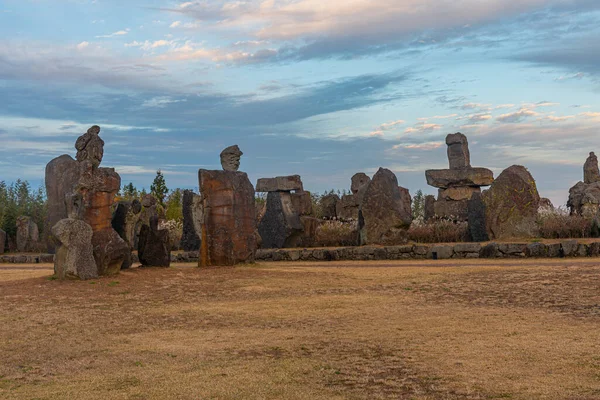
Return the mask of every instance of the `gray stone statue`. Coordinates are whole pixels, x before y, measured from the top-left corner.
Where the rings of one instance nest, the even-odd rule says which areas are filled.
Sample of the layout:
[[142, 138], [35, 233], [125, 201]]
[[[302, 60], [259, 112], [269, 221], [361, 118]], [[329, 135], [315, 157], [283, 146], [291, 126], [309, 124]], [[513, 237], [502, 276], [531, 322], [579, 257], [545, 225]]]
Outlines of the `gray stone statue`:
[[91, 161], [94, 167], [98, 167], [102, 161], [103, 153], [104, 141], [99, 137], [100, 127], [96, 125], [94, 125], [83, 135], [78, 138], [75, 145], [77, 152], [76, 157], [77, 161]]
[[244, 154], [239, 148], [237, 144], [232, 146], [228, 147], [222, 151], [220, 155], [221, 163], [223, 170], [228, 171], [238, 171], [240, 164], [240, 157]]

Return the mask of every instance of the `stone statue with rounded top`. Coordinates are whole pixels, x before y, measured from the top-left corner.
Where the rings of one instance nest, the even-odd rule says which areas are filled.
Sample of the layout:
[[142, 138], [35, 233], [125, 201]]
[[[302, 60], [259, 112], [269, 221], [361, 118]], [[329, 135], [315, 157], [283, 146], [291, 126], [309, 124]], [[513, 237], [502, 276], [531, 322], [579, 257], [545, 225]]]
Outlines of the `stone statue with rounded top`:
[[234, 145], [226, 148], [222, 151], [220, 155], [221, 163], [223, 170], [228, 171], [238, 171], [240, 166], [240, 159], [243, 154], [243, 152], [239, 149], [238, 145]]

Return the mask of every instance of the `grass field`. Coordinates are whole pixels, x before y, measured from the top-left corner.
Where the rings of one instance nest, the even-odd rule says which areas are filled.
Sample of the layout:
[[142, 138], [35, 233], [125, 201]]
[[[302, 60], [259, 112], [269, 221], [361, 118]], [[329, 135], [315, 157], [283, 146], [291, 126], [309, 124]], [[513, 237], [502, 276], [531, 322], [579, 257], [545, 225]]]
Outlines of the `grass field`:
[[600, 399], [600, 259], [564, 260], [399, 262], [276, 263], [221, 269], [201, 269], [180, 265], [167, 269], [132, 269], [114, 277], [85, 282], [51, 280], [52, 266], [0, 265], [0, 399], [490, 399]]

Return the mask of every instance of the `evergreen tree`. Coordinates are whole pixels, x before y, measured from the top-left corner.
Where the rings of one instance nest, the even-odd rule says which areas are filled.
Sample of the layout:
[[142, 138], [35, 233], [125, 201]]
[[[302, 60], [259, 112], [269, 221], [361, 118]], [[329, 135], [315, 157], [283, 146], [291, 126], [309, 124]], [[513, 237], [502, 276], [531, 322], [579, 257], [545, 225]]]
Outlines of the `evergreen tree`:
[[38, 188], [36, 191], [32, 190], [30, 184], [26, 181], [21, 181], [20, 179], [8, 186], [4, 181], [0, 182], [0, 228], [4, 230], [9, 236], [14, 237], [16, 234], [16, 219], [20, 216], [30, 216], [37, 225], [41, 232], [43, 231], [47, 210], [47, 205], [45, 191], [43, 187]]
[[413, 218], [416, 219], [423, 219], [424, 217], [425, 197], [422, 191], [423, 190], [417, 190], [417, 191], [413, 198], [412, 205], [412, 210]]
[[131, 200], [135, 199], [139, 197], [139, 194], [137, 189], [133, 184], [131, 181], [130, 183], [124, 186], [121, 190], [121, 197], [126, 200]]
[[167, 200], [166, 205], [166, 219], [168, 220], [183, 221], [183, 216], [182, 207], [183, 193], [181, 189], [177, 188], [170, 193]]
[[150, 188], [150, 192], [155, 198], [159, 204], [164, 209], [165, 205], [164, 201], [169, 191], [166, 185], [165, 179], [161, 171], [162, 170], [158, 170], [155, 178]]

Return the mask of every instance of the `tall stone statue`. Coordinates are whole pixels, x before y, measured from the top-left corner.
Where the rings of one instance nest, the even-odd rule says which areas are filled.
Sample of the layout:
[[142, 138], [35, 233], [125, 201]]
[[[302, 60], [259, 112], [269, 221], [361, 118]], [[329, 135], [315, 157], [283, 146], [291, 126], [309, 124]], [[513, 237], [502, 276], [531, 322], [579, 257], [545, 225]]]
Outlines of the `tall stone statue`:
[[[99, 136], [100, 128], [94, 125], [85, 134], [78, 138], [75, 145], [77, 153], [75, 161], [68, 155], [63, 155], [51, 161], [46, 168], [46, 184], [48, 200], [48, 228], [54, 227], [61, 220], [69, 218], [83, 221], [92, 228], [91, 245], [98, 275], [112, 275], [118, 273], [129, 250], [129, 246], [112, 227], [112, 214], [111, 209], [120, 186], [121, 178], [113, 168], [99, 168], [102, 159], [104, 142]], [[63, 244], [63, 251], [74, 251], [72, 247], [66, 246], [59, 238], [58, 242]], [[67, 254], [62, 254], [64, 259], [74, 260], [83, 258], [72, 258]], [[71, 271], [84, 270], [79, 266], [72, 266]], [[53, 249], [56, 244], [54, 239], [54, 244], [48, 243], [49, 249]], [[70, 224], [69, 227], [77, 225]]]
[[461, 133], [447, 135], [446, 140], [449, 169], [433, 170], [426, 170], [427, 183], [432, 186], [438, 188], [438, 197], [433, 205], [435, 217], [450, 219], [458, 221], [467, 221], [469, 216], [468, 207], [468, 202], [474, 194], [481, 194], [481, 187], [491, 185], [494, 180], [492, 171], [485, 168], [473, 168], [470, 163], [470, 154], [467, 137]]
[[253, 262], [257, 246], [256, 219], [254, 188], [250, 182], [246, 173], [237, 171], [239, 164], [239, 157], [242, 153], [237, 146], [223, 150], [221, 157], [224, 171], [199, 169], [199, 185], [201, 197], [201, 213], [195, 213], [195, 218], [200, 218], [201, 245], [200, 249], [199, 266], [225, 266], [248, 262]]
[[584, 165], [584, 184], [591, 184], [596, 182], [600, 182], [600, 173], [598, 165], [598, 159], [594, 152], [589, 152], [589, 156]]
[[226, 171], [238, 171], [240, 164], [240, 159], [243, 154], [237, 144], [232, 146], [228, 147], [222, 151], [220, 155], [222, 168]]

